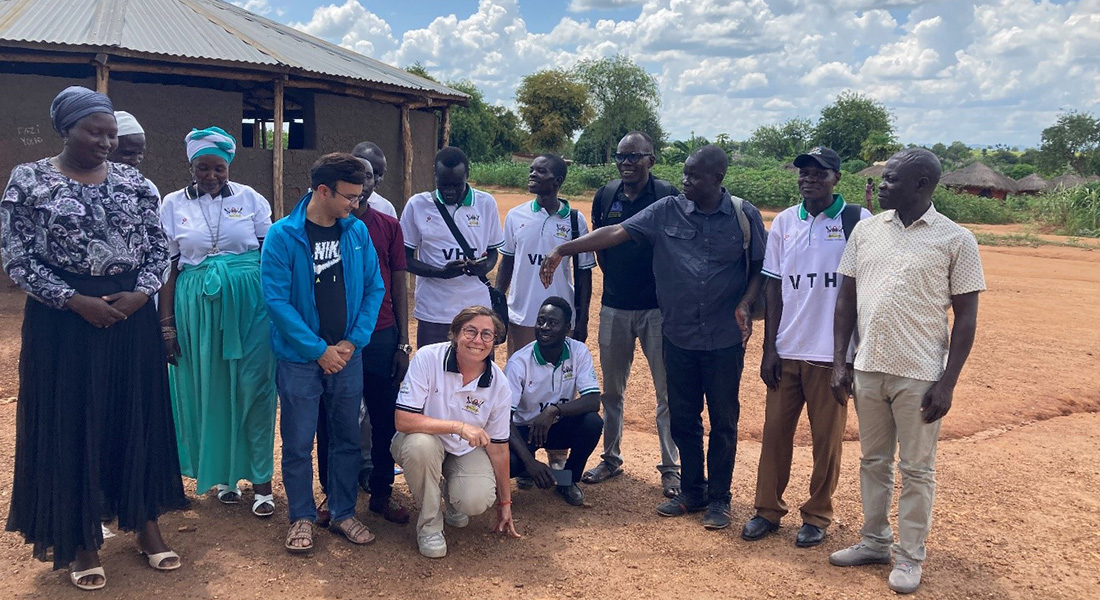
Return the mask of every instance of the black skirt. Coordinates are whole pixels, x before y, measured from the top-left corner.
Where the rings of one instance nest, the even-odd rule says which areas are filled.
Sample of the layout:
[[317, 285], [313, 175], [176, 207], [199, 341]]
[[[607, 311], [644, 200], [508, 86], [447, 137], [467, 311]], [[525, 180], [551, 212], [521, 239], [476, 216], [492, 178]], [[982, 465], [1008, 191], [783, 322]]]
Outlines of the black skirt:
[[[70, 310], [55, 310], [29, 297], [25, 306], [20, 363], [14, 482], [7, 530], [21, 532], [38, 560], [49, 560], [51, 549], [54, 569], [68, 567], [79, 550], [97, 550], [103, 543], [99, 517], [105, 514], [118, 515], [118, 528], [134, 532], [166, 511], [185, 507], [168, 385], [165, 355], [159, 332], [158, 314], [151, 301], [128, 318], [101, 330]], [[132, 272], [110, 277], [92, 277], [63, 274], [64, 279], [82, 294], [97, 296], [134, 289], [136, 274]]]

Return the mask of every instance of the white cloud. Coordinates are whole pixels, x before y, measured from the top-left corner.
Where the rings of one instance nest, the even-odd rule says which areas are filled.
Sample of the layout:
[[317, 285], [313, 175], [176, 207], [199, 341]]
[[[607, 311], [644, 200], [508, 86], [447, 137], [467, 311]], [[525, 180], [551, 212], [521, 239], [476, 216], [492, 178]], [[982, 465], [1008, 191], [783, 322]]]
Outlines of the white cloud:
[[[881, 100], [896, 113], [899, 137], [906, 143], [963, 140], [970, 143], [1037, 144], [1039, 133], [1060, 109], [1098, 110], [1100, 87], [1100, 0], [1075, 0], [1059, 5], [1046, 0], [745, 0], [572, 0], [570, 10], [548, 33], [529, 32], [519, 0], [481, 0], [473, 14], [440, 16], [423, 28], [396, 35], [388, 23], [365, 8], [361, 0], [346, 0], [317, 8], [309, 21], [293, 26], [401, 67], [418, 60], [442, 80], [469, 79], [482, 88], [488, 101], [511, 105], [521, 77], [542, 68], [571, 67], [579, 60], [626, 54], [657, 77], [663, 95], [662, 122], [673, 138], [686, 138], [690, 131], [711, 138], [724, 131], [736, 139], [747, 137], [755, 127], [797, 116], [814, 117], [843, 89], [853, 89]], [[631, 20], [585, 20], [583, 11], [638, 6], [640, 14]], [[267, 8], [267, 0], [251, 0], [247, 3]]]
[[[261, 15], [267, 15], [272, 12], [272, 8], [270, 5], [268, 0], [232, 0], [231, 3], [253, 13]], [[283, 11], [279, 10], [275, 10], [277, 15], [281, 15]]]

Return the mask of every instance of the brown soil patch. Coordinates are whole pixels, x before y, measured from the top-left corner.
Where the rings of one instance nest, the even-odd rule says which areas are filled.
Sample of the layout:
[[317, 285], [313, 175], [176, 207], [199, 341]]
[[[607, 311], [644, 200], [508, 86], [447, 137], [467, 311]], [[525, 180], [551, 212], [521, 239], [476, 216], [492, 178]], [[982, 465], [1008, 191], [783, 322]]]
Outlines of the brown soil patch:
[[[842, 570], [827, 565], [827, 553], [857, 541], [860, 522], [857, 441], [845, 443], [845, 465], [836, 499], [838, 520], [822, 548], [799, 551], [792, 543], [799, 519], [790, 516], [777, 536], [749, 545], [738, 538], [740, 524], [751, 517], [765, 391], [756, 373], [760, 355], [759, 331], [750, 342], [742, 388], [742, 414], [733, 501], [734, 527], [718, 533], [703, 531], [696, 518], [660, 519], [652, 509], [660, 501], [652, 387], [644, 357], [638, 352], [628, 391], [625, 476], [587, 489], [589, 507], [577, 510], [540, 491], [516, 492], [515, 515], [523, 540], [505, 540], [487, 533], [487, 517], [476, 517], [466, 530], [448, 530], [450, 556], [437, 562], [416, 554], [414, 528], [390, 525], [368, 511], [361, 496], [358, 513], [378, 535], [377, 543], [362, 549], [319, 531], [317, 549], [307, 558], [289, 556], [281, 546], [286, 527], [285, 496], [276, 476], [277, 517], [260, 522], [242, 505], [226, 508], [209, 495], [197, 496], [190, 510], [169, 514], [161, 521], [170, 544], [184, 557], [182, 570], [159, 574], [142, 565], [129, 534], [108, 541], [101, 554], [110, 579], [102, 598], [365, 598], [369, 597], [596, 598], [887, 598], [887, 566]], [[1081, 598], [1093, 596], [1100, 582], [1100, 499], [1100, 414], [1100, 393], [1096, 376], [1100, 362], [1100, 252], [1046, 246], [1037, 248], [982, 247], [989, 291], [982, 296], [978, 339], [943, 428], [936, 513], [922, 595], [938, 598]], [[0, 518], [6, 518], [11, 486], [22, 295], [0, 293]], [[0, 534], [0, 564], [5, 565], [0, 591], [2, 598], [85, 598], [67, 582], [67, 576], [33, 560], [18, 534]], [[796, 508], [805, 498], [810, 462], [807, 430], [799, 433], [788, 502]], [[501, 213], [530, 198], [524, 194], [498, 193]], [[397, 497], [409, 505], [408, 491], [399, 477]], [[596, 302], [589, 344], [598, 360], [595, 341]], [[847, 439], [856, 440], [855, 415], [851, 414]], [[594, 278], [598, 297], [601, 279], [598, 269]], [[588, 214], [587, 201], [573, 204]]]

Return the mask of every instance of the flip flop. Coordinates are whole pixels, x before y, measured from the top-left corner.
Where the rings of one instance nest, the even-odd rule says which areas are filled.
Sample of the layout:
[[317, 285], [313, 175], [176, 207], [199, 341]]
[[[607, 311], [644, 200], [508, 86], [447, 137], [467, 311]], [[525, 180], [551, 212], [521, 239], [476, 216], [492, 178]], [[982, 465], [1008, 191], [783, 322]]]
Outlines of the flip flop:
[[[173, 551], [169, 550], [164, 552], [149, 554], [144, 551], [139, 549], [139, 553], [146, 558], [150, 567], [159, 571], [174, 571], [182, 566], [179, 555]], [[162, 561], [172, 558], [177, 560], [172, 566], [161, 566]]]
[[[70, 573], [70, 580], [73, 585], [78, 588], [85, 591], [94, 591], [104, 588], [106, 584], [105, 572], [102, 566], [94, 567], [81, 571], [72, 570]], [[79, 582], [83, 578], [95, 575], [102, 577], [102, 581], [97, 584], [83, 584]]]
[[[271, 517], [274, 513], [275, 505], [273, 499], [273, 494], [266, 495], [256, 494], [252, 508], [252, 513], [258, 517], [263, 518]], [[259, 508], [265, 505], [271, 505], [271, 512], [264, 513], [258, 512]]]
[[216, 487], [218, 500], [224, 504], [237, 504], [241, 501], [242, 495], [240, 489], [235, 486], [231, 489], [228, 485], [222, 484], [217, 484]]
[[613, 468], [605, 462], [601, 462], [597, 466], [590, 470], [585, 472], [582, 476], [582, 482], [589, 484], [597, 484], [622, 474], [623, 470], [621, 466]]

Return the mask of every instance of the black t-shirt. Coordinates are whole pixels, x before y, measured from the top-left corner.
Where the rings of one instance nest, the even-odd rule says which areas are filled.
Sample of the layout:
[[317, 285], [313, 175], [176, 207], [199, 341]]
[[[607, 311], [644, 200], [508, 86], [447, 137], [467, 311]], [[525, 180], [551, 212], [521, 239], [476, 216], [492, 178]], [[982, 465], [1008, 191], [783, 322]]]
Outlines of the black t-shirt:
[[327, 228], [306, 220], [306, 230], [312, 251], [314, 266], [314, 294], [320, 322], [319, 336], [329, 345], [333, 345], [344, 339], [347, 320], [347, 310], [340, 244], [342, 229], [339, 222]]
[[[653, 252], [651, 247], [632, 240], [603, 251], [601, 257], [600, 266], [604, 274], [602, 304], [614, 308], [628, 310], [645, 310], [658, 308], [655, 279], [653, 271]], [[627, 200], [622, 191], [622, 184], [612, 188], [610, 183], [597, 192], [593, 202], [592, 215], [593, 229], [621, 223], [658, 200], [655, 189], [656, 178], [651, 175], [647, 186], [633, 201]], [[674, 196], [680, 193], [672, 186], [664, 182]]]

